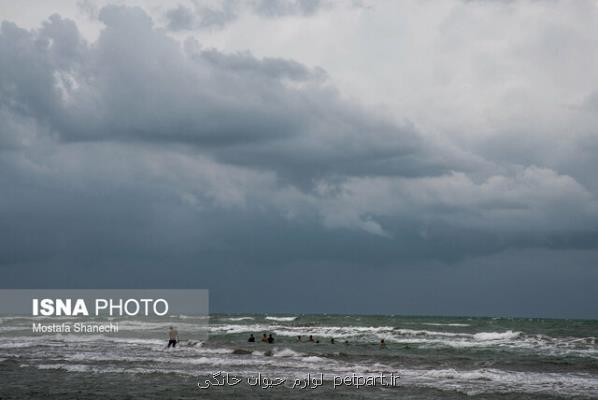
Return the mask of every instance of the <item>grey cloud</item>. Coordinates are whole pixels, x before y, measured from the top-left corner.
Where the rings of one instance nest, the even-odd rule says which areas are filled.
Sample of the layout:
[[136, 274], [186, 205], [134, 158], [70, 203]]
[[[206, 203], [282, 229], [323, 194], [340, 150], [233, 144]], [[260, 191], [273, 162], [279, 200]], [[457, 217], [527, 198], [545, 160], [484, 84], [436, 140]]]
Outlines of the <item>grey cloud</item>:
[[598, 90], [590, 93], [582, 102], [580, 109], [584, 111], [591, 112], [593, 113], [598, 112]]
[[330, 1], [316, 0], [255, 0], [251, 1], [223, 0], [214, 4], [207, 5], [199, 1], [193, 2], [189, 5], [179, 4], [175, 7], [167, 10], [163, 16], [166, 22], [166, 27], [173, 31], [181, 31], [223, 28], [227, 24], [233, 22], [243, 13], [250, 13], [267, 18], [275, 18], [289, 16], [309, 17], [330, 4]]
[[359, 263], [382, 267], [390, 260], [401, 266], [433, 259], [455, 263], [472, 256], [480, 257], [514, 248], [596, 248], [598, 212], [595, 195], [572, 175], [542, 165], [502, 163], [462, 151], [455, 145], [433, 142], [407, 121], [402, 125], [342, 98], [320, 68], [311, 68], [294, 61], [274, 58], [257, 59], [248, 53], [225, 54], [188, 40], [183, 46], [155, 27], [151, 19], [140, 9], [106, 7], [98, 14], [105, 27], [96, 42], [85, 43], [73, 22], [54, 15], [38, 30], [25, 30], [4, 21], [0, 37], [0, 139], [1, 185], [12, 189], [0, 204], [1, 217], [13, 228], [5, 241], [2, 264], [12, 266], [58, 262], [50, 259], [54, 253], [59, 260], [136, 265], [171, 258], [186, 266], [201, 258], [202, 265], [262, 265], [271, 269], [282, 263]]
[[[424, 208], [409, 206], [410, 212], [388, 212], [381, 207], [375, 190], [368, 190], [371, 206], [360, 201], [346, 202], [320, 190], [318, 198], [302, 199], [305, 194], [279, 187], [273, 174], [220, 164], [208, 159], [182, 154], [178, 151], [111, 143], [74, 143], [3, 155], [0, 159], [0, 185], [12, 188], [3, 194], [0, 212], [7, 227], [3, 237], [0, 265], [12, 266], [35, 262], [43, 265], [59, 260], [67, 264], [74, 262], [85, 264], [102, 260], [113, 265], [144, 262], [179, 262], [202, 266], [224, 263], [253, 265], [269, 270], [288, 263], [324, 262], [369, 264], [373, 267], [404, 265], [432, 260], [455, 263], [467, 256], [483, 256], [513, 248], [541, 247], [591, 249], [598, 244], [598, 231], [553, 232], [549, 229], [526, 229], [527, 221], [522, 221], [515, 234], [511, 233], [515, 220], [510, 218], [511, 229], [490, 229], [486, 226], [470, 226], [434, 218], [422, 225], [422, 219], [431, 216]], [[370, 208], [372, 215], [383, 214], [383, 227], [390, 235], [380, 236], [358, 225], [359, 221], [347, 217], [352, 211], [349, 204], [361, 211]], [[327, 229], [321, 229], [321, 215], [328, 216]]]
[[180, 4], [178, 7], [168, 10], [165, 14], [165, 16], [168, 21], [168, 28], [176, 31], [183, 30], [192, 30], [195, 26], [195, 16], [193, 11], [189, 8]]
[[[306, 183], [319, 176], [382, 173], [417, 175], [447, 171], [456, 161], [435, 159], [436, 149], [422, 141], [415, 129], [408, 125], [398, 126], [382, 118], [369, 115], [366, 110], [342, 100], [328, 83], [323, 70], [308, 68], [294, 61], [270, 58], [259, 60], [248, 54], [225, 55], [215, 50], [183, 51], [178, 43], [153, 28], [151, 20], [141, 9], [106, 7], [99, 14], [106, 27], [94, 45], [84, 45], [72, 23], [55, 17], [39, 32], [29, 32], [12, 27], [31, 50], [26, 62], [37, 71], [15, 69], [10, 80], [30, 85], [4, 97], [13, 104], [26, 110], [38, 121], [45, 121], [50, 129], [67, 141], [92, 140], [138, 141], [194, 145], [196, 151], [210, 154], [229, 163], [275, 169], [282, 177]], [[7, 28], [2, 42], [9, 43], [13, 34]], [[70, 52], [69, 56], [55, 57], [57, 52]], [[6, 59], [11, 59], [10, 48], [6, 47]], [[51, 31], [57, 38], [47, 41]]]
[[98, 4], [99, 3], [92, 1], [94, 0], [78, 0], [76, 4], [78, 9], [82, 14], [91, 19], [97, 19], [99, 13]]
[[259, 14], [266, 16], [305, 15], [303, 16], [310, 15], [316, 12], [325, 2], [321, 0], [291, 0], [287, 1], [283, 0], [257, 0], [254, 6], [254, 10]]
[[194, 4], [193, 8], [180, 4], [175, 8], [167, 10], [164, 16], [167, 22], [167, 27], [174, 31], [180, 31], [198, 29], [203, 29], [220, 28], [237, 18], [236, 10], [237, 8], [237, 1], [233, 0], [223, 0], [219, 8], [215, 8], [207, 6], [202, 6], [196, 3]]
[[213, 67], [217, 69], [230, 71], [236, 73], [243, 73], [254, 74], [263, 79], [289, 79], [295, 81], [326, 80], [326, 72], [322, 69], [318, 67], [311, 69], [293, 60], [287, 60], [276, 58], [266, 58], [259, 60], [254, 57], [248, 52], [232, 54], [224, 54], [214, 49], [209, 49], [197, 55], [196, 60], [210, 63]]

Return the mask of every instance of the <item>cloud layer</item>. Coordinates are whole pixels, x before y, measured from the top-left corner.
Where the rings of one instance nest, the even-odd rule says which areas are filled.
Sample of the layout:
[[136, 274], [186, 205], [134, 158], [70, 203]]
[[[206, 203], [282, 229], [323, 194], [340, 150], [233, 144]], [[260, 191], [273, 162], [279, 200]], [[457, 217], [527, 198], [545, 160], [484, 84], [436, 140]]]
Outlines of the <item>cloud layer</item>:
[[[0, 30], [0, 182], [5, 189], [0, 197], [0, 217], [3, 223], [0, 265], [5, 267], [56, 268], [55, 264], [118, 264], [134, 270], [137, 266], [167, 261], [201, 269], [220, 265], [225, 271], [245, 265], [260, 271], [292, 265], [360, 265], [373, 270], [431, 264], [458, 263], [511, 250], [594, 251], [598, 245], [598, 186], [591, 183], [589, 168], [598, 166], [595, 156], [560, 155], [557, 161], [547, 152], [554, 133], [531, 128], [524, 134], [511, 128], [518, 122], [511, 119], [508, 128], [500, 122], [495, 125], [496, 135], [438, 135], [426, 130], [431, 124], [421, 124], [345, 96], [327, 70], [284, 57], [257, 57], [249, 51], [225, 51], [204, 46], [194, 35], [182, 39], [170, 32], [224, 26], [249, 13], [260, 18], [309, 17], [332, 4], [316, 2], [254, 2], [251, 7], [224, 0], [215, 10], [182, 5], [167, 11], [165, 27], [142, 8], [109, 5], [98, 10], [98, 21], [103, 25], [97, 39], [89, 40], [80, 32], [78, 22], [54, 14], [34, 30], [3, 20]], [[596, 149], [595, 91], [579, 101], [583, 115], [567, 143], [573, 148]], [[447, 20], [447, 32], [455, 34], [456, 25]], [[504, 5], [494, 12], [503, 13], [511, 6]]]

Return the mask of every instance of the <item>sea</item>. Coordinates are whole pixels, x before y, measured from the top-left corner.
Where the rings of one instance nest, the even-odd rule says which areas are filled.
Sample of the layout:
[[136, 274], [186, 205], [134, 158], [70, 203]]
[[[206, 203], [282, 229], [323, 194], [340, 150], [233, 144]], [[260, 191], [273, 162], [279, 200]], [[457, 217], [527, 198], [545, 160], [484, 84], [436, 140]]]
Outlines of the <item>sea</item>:
[[[198, 326], [206, 326], [205, 317], [175, 316], [168, 321], [134, 320], [111, 321], [119, 324], [119, 334], [32, 333], [32, 319], [18, 316], [0, 316], [0, 399], [195, 399], [199, 398], [276, 399], [328, 398], [351, 399], [598, 399], [598, 320], [400, 316], [212, 314], [209, 318], [207, 338], [199, 334]], [[169, 325], [175, 326], [179, 333], [179, 343], [175, 349], [167, 347]], [[272, 334], [274, 343], [261, 342], [262, 334]], [[256, 343], [247, 342], [250, 333], [256, 337]]]

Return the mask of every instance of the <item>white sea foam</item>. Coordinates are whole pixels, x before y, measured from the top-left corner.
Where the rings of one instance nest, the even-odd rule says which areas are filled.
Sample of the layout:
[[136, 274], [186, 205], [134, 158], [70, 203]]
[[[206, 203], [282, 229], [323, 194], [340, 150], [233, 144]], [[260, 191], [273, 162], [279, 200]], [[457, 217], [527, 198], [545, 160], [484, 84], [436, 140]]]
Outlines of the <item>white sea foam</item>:
[[233, 321], [253, 320], [255, 319], [252, 317], [229, 317], [231, 318], [226, 318], [226, 320]]
[[284, 348], [280, 350], [279, 350], [275, 348], [273, 352], [273, 356], [276, 357], [293, 357], [302, 356], [302, 354], [288, 348]]
[[265, 319], [268, 320], [285, 322], [294, 321], [298, 318], [297, 316], [289, 317], [282, 317], [266, 316]]
[[493, 369], [460, 370], [452, 369], [441, 369], [437, 370], [400, 370], [401, 384], [406, 385], [426, 386], [440, 389], [453, 388], [469, 394], [478, 393], [494, 392], [509, 393], [513, 392], [578, 395], [598, 395], [598, 377], [585, 373], [557, 373], [535, 372], [523, 372]]
[[471, 337], [471, 334], [465, 333], [448, 332], [440, 331], [417, 330], [405, 329], [396, 329], [395, 332], [403, 336], [421, 336], [444, 337]]
[[209, 319], [209, 315], [194, 315], [192, 316], [186, 315], [180, 314], [182, 315], [176, 315], [170, 316], [171, 318], [188, 319], [195, 319], [204, 320]]
[[21, 320], [21, 319], [25, 320], [29, 320], [33, 318], [44, 318], [42, 317], [24, 316], [25, 315], [18, 316], [20, 315], [15, 315], [11, 316], [4, 316], [1, 318], [0, 319], [0, 323], [5, 321], [12, 320]]
[[329, 361], [321, 357], [315, 356], [308, 356], [306, 357], [302, 357], [301, 360], [305, 362], [315, 363], [318, 362], [322, 362]]
[[485, 332], [477, 333], [473, 335], [474, 340], [481, 341], [492, 341], [509, 339], [513, 339], [519, 337], [522, 333], [517, 331], [515, 332], [510, 330], [505, 332]]
[[[82, 364], [43, 364], [34, 366], [39, 369], [61, 369], [70, 372], [106, 373], [115, 373], [138, 374], [163, 373], [172, 373], [195, 376], [197, 375], [197, 371], [181, 370], [174, 369], [170, 370], [137, 367], [135, 368], [95, 367]], [[21, 366], [30, 366], [25, 364]]]
[[31, 326], [29, 325], [27, 326], [0, 326], [0, 332], [23, 331], [22, 330], [32, 329], [31, 328]]
[[209, 348], [201, 347], [197, 349], [194, 349], [195, 351], [200, 353], [215, 354], [230, 354], [234, 352], [234, 350], [229, 348]]
[[48, 343], [43, 343], [32, 341], [6, 341], [2, 340], [0, 343], [0, 349], [6, 349], [25, 348], [37, 346], [61, 346], [64, 344]]
[[[139, 321], [133, 320], [124, 320], [122, 321], [118, 321], [119, 331], [136, 331], [149, 330], [166, 331], [171, 326], [176, 326], [172, 321], [166, 322]], [[175, 324], [179, 331], [192, 332], [207, 330], [207, 324], [203, 323], [179, 322]]]
[[305, 336], [310, 335], [322, 337], [355, 337], [371, 335], [380, 335], [384, 334], [406, 336], [419, 336], [470, 337], [473, 335], [466, 333], [462, 333], [435, 331], [403, 329], [398, 329], [391, 326], [289, 326], [274, 324], [251, 324], [247, 325], [233, 324], [214, 324], [209, 327], [210, 333], [224, 333], [231, 334], [257, 332], [273, 332], [278, 335], [283, 336]]
[[42, 364], [35, 366], [39, 369], [62, 369], [68, 372], [89, 372], [92, 368], [91, 366], [82, 364]]

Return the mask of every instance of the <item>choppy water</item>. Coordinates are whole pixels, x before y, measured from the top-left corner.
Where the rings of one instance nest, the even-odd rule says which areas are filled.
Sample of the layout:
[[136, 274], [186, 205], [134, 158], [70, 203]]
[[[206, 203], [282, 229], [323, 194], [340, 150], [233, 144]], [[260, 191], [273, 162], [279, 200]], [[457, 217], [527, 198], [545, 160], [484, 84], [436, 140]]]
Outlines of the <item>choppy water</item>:
[[[31, 319], [0, 318], [0, 398], [37, 398], [41, 397], [82, 398], [185, 398], [233, 396], [240, 398], [302, 398], [318, 394], [322, 397], [449, 399], [468, 398], [501, 399], [598, 398], [598, 321], [377, 316], [316, 316], [212, 315], [210, 320], [208, 341], [196, 341], [199, 321], [191, 317], [179, 316], [168, 322], [144, 321], [120, 322], [121, 333], [116, 337], [105, 335], [72, 335], [56, 334], [37, 336], [31, 335]], [[266, 377], [293, 380], [323, 374], [323, 385], [315, 389], [291, 389], [286, 384], [266, 389], [245, 384], [199, 389], [197, 385], [219, 370], [244, 379], [261, 374]], [[332, 388], [334, 376], [374, 376], [381, 373], [400, 375], [396, 387]], [[168, 324], [176, 324], [182, 341], [176, 350], [165, 349]], [[273, 333], [275, 344], [259, 343], [262, 333]], [[256, 336], [258, 343], [246, 343], [250, 332]], [[304, 342], [311, 335], [321, 343]], [[384, 338], [386, 345], [383, 349], [377, 344]], [[304, 341], [297, 342], [297, 335], [302, 335]]]

